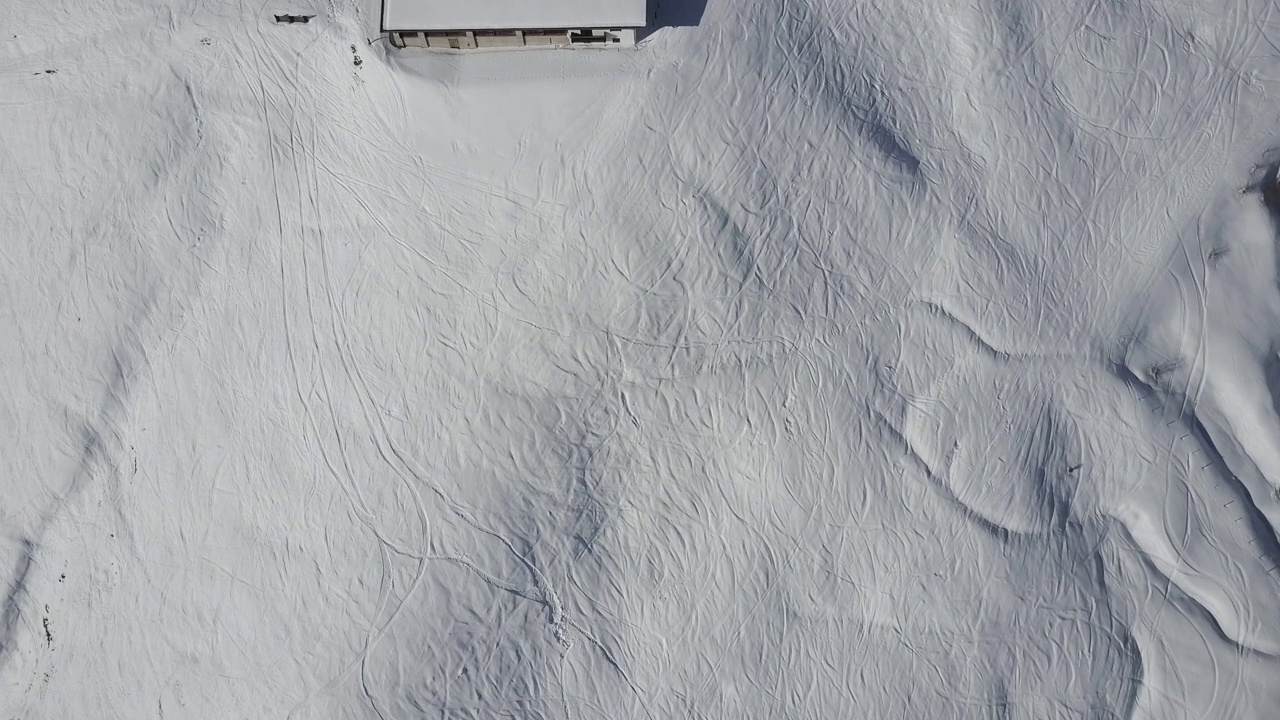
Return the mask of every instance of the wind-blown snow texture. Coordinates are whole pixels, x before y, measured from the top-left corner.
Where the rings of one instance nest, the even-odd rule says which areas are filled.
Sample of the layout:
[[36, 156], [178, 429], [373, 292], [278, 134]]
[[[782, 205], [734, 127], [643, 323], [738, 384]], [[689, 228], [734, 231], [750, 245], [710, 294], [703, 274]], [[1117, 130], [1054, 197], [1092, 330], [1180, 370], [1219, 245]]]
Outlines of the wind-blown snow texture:
[[[59, 1], [0, 5], [1, 388], [0, 715], [18, 718], [1267, 718], [1280, 706], [1280, 279], [1277, 275], [1280, 15], [1273, 3], [1037, 0], [711, 0], [698, 26], [659, 30], [636, 52], [545, 52], [442, 56], [399, 54], [376, 42], [377, 4], [257, 5], [201, 0]], [[276, 12], [317, 13], [309, 25], [275, 26]]]

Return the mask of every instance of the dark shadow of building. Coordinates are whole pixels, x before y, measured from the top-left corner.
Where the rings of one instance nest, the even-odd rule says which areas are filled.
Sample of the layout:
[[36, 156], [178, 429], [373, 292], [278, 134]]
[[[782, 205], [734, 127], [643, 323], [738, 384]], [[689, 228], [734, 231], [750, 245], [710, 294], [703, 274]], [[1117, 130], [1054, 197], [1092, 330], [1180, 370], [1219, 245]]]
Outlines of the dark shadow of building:
[[694, 27], [700, 25], [708, 0], [649, 0], [650, 23], [647, 27], [637, 33], [637, 41], [643, 40], [664, 28], [673, 27]]

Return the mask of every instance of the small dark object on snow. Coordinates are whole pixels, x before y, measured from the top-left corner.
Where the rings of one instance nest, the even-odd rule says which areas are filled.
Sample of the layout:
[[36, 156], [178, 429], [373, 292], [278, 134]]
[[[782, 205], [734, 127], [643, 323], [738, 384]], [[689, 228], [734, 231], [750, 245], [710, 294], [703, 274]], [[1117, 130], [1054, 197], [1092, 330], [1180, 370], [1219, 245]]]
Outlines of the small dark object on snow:
[[307, 24], [315, 15], [289, 15], [275, 15], [275, 22], [279, 24]]

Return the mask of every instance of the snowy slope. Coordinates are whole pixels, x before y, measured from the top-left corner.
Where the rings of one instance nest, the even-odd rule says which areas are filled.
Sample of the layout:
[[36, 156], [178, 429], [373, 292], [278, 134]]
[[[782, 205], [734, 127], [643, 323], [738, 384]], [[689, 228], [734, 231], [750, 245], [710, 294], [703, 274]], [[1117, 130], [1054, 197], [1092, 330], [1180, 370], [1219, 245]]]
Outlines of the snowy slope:
[[[93, 5], [0, 7], [0, 218], [4, 218], [0, 484], [0, 715], [25, 718], [1261, 718], [1280, 708], [1280, 286], [1274, 181], [1280, 17], [1266, 1], [1162, 2], [712, 0], [699, 27], [660, 29], [637, 52], [542, 52], [449, 56], [399, 54], [376, 42], [377, 3], [285, 4], [109, 0]], [[272, 12], [317, 12], [309, 25], [274, 26]]]

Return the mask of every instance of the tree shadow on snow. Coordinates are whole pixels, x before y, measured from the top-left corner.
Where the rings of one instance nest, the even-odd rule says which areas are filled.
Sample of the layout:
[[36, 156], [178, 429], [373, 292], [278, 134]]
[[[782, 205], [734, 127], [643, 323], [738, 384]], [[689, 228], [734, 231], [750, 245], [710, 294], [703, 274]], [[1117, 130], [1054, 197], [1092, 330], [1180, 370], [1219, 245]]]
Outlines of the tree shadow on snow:
[[648, 26], [637, 33], [637, 40], [641, 40], [656, 33], [663, 28], [686, 27], [695, 27], [700, 25], [708, 0], [649, 0], [649, 14], [650, 22]]

